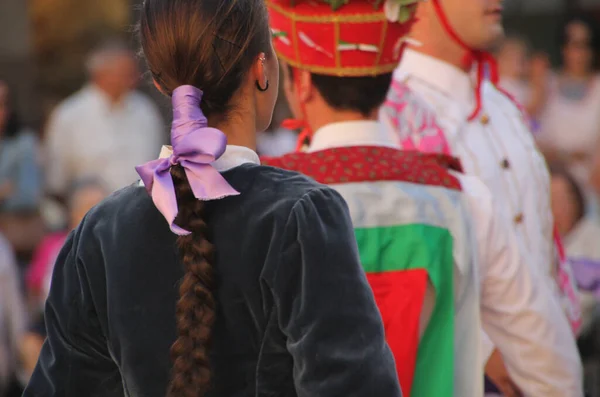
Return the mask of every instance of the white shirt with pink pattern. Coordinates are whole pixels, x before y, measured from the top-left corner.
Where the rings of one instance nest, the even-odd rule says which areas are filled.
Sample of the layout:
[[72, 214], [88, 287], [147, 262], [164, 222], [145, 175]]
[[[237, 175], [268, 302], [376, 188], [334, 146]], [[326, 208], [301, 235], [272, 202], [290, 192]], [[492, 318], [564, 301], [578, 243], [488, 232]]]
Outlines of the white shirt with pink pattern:
[[516, 105], [489, 82], [484, 82], [482, 90], [482, 110], [475, 120], [469, 122], [468, 117], [475, 107], [475, 83], [470, 75], [447, 63], [408, 48], [394, 74], [393, 82], [386, 101], [380, 112], [380, 119], [385, 126], [396, 134], [404, 149], [446, 153], [460, 158], [466, 173], [478, 176], [490, 189], [508, 226], [514, 231], [524, 257], [561, 301], [573, 328], [577, 329], [580, 323], [580, 315], [575, 283], [569, 265], [564, 261], [559, 261], [558, 251], [553, 239], [553, 219], [550, 208], [549, 175], [543, 158], [536, 147], [525, 117]]

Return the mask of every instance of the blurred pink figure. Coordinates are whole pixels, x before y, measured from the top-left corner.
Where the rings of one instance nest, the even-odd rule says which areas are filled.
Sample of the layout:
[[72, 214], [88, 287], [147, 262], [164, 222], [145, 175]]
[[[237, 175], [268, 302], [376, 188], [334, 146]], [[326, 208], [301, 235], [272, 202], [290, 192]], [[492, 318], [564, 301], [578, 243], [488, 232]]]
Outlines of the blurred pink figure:
[[540, 112], [541, 129], [537, 139], [540, 147], [550, 162], [559, 161], [566, 164], [570, 172], [588, 192], [591, 188], [591, 179], [600, 142], [600, 77], [594, 69], [598, 39], [595, 22], [584, 16], [579, 16], [566, 22], [562, 32], [562, 69], [546, 81], [546, 100]]
[[78, 225], [88, 211], [102, 200], [106, 195], [106, 191], [96, 180], [86, 180], [75, 184], [72, 188], [69, 199], [70, 220], [69, 221], [69, 230], [57, 232], [49, 235], [45, 237], [35, 252], [26, 276], [27, 288], [35, 306], [41, 309], [45, 301], [49, 288], [52, 273], [55, 261], [70, 231]]

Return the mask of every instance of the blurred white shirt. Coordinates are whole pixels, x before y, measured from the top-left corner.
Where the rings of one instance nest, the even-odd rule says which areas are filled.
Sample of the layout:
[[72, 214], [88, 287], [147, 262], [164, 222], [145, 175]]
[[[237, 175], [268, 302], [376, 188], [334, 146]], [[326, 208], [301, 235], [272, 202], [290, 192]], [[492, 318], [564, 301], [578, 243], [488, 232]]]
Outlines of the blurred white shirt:
[[117, 190], [134, 182], [139, 179], [134, 167], [143, 163], [154, 159], [166, 136], [164, 123], [155, 105], [145, 96], [135, 91], [130, 93], [118, 104], [111, 103], [106, 95], [95, 85], [91, 84], [86, 86], [59, 105], [52, 115], [48, 128], [47, 147], [47, 184], [51, 193], [64, 194], [73, 182], [82, 178], [95, 177], [101, 180], [110, 191]]
[[[504, 353], [509, 372], [526, 396], [581, 396], [581, 366], [574, 340], [558, 303], [558, 285], [555, 277], [556, 261], [553, 240], [553, 220], [550, 208], [549, 175], [543, 158], [537, 149], [524, 117], [516, 106], [486, 80], [482, 88], [482, 110], [477, 119], [469, 122], [468, 117], [475, 107], [475, 83], [470, 75], [447, 63], [413, 50], [407, 50], [394, 74], [394, 81], [409, 88], [399, 107], [382, 107], [381, 119], [388, 129], [396, 132], [399, 143], [410, 139], [415, 146], [430, 142], [432, 147], [446, 147], [451, 154], [459, 157], [466, 172], [479, 178], [488, 188], [473, 190], [482, 198], [471, 200], [471, 207], [481, 215], [475, 217], [482, 270], [482, 322], [489, 338], [484, 335], [483, 361], [487, 361], [493, 348], [491, 341]], [[401, 135], [413, 132], [400, 127], [406, 123], [415, 125], [420, 136]], [[498, 208], [486, 202], [483, 196], [492, 196]], [[507, 298], [506, 302], [497, 301], [495, 308], [492, 304], [494, 296]], [[495, 217], [488, 217], [492, 209]]]

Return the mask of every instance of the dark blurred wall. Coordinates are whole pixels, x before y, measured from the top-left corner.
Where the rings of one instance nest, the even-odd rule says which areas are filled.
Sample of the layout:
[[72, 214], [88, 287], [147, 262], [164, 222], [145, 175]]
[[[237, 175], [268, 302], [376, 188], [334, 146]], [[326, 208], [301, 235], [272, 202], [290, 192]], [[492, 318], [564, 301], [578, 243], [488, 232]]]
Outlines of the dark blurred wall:
[[44, 120], [58, 102], [81, 87], [86, 80], [86, 74], [84, 66], [85, 58], [92, 47], [104, 40], [118, 36], [128, 37], [130, 7], [129, 0], [11, 0], [29, 4], [29, 17], [31, 22], [32, 46], [38, 73], [36, 77], [36, 91], [41, 103], [41, 116]]
[[39, 102], [34, 94], [35, 78], [30, 23], [27, 7], [27, 0], [0, 0], [0, 78], [6, 80], [14, 91], [17, 102], [17, 109], [21, 116], [27, 123], [35, 125], [39, 118]]
[[587, 5], [573, 6], [562, 8], [560, 12], [544, 13], [507, 13], [504, 19], [507, 34], [516, 34], [527, 39], [534, 51], [542, 51], [550, 55], [550, 58], [554, 66], [558, 65], [560, 57], [560, 49], [558, 45], [559, 32], [563, 25], [565, 17], [571, 13], [583, 12], [597, 19], [600, 27], [600, 4], [596, 7], [590, 7], [591, 2], [588, 0]]

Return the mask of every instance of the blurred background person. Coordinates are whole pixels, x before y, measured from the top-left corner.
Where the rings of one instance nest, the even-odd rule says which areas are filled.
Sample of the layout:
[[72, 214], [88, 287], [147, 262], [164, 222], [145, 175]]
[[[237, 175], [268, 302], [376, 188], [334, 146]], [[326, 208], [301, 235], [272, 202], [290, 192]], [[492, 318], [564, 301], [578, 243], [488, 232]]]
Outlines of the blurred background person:
[[[147, 152], [144, 160], [155, 158], [160, 142], [166, 139], [168, 133], [153, 104], [138, 107], [153, 110], [129, 111], [130, 97], [141, 97], [134, 90], [138, 80], [136, 61], [123, 43], [105, 39], [123, 36], [136, 18], [135, 7], [143, 0], [110, 0], [87, 2], [72, 0], [1, 0], [0, 5], [0, 98], [0, 229], [10, 246], [7, 250], [21, 267], [22, 278], [24, 265], [35, 262], [40, 269], [50, 270], [67, 231], [73, 224], [70, 207], [73, 184], [90, 176], [112, 190], [137, 180], [128, 158]], [[505, 27], [511, 34], [497, 52], [501, 77], [500, 86], [513, 95], [529, 113], [536, 137], [548, 159], [567, 161], [566, 170], [575, 174], [576, 185], [552, 171], [552, 208], [586, 301], [592, 296], [584, 290], [593, 290], [597, 259], [597, 198], [600, 194], [600, 161], [595, 138], [599, 128], [600, 98], [594, 61], [597, 54], [595, 26], [600, 18], [600, 0], [503, 0]], [[33, 366], [45, 330], [38, 317], [48, 272], [38, 273], [35, 282], [30, 281], [31, 265], [26, 280], [17, 279], [18, 286], [26, 282], [28, 291], [35, 291], [35, 301], [21, 317], [36, 320], [22, 347], [24, 363]], [[281, 95], [270, 130], [258, 138], [258, 151], [265, 155], [278, 155], [294, 149], [296, 134], [280, 127], [280, 122], [289, 115]], [[590, 355], [598, 355], [597, 340], [600, 336], [588, 314], [584, 314], [584, 338], [579, 340], [590, 378]], [[41, 197], [44, 184], [40, 164], [44, 165], [49, 179], [45, 185], [62, 199], [61, 205]], [[85, 84], [84, 88], [55, 109], [50, 124], [44, 122], [56, 104]], [[589, 396], [600, 397], [597, 378], [595, 388], [588, 384]], [[147, 127], [127, 128], [129, 117]], [[161, 102], [148, 84], [139, 88]], [[169, 106], [160, 106], [165, 118], [171, 115]], [[117, 57], [124, 61], [118, 67], [108, 67]], [[584, 192], [581, 204], [573, 186]], [[489, 136], [504, 135], [508, 129], [502, 128]], [[92, 86], [99, 95], [83, 95]], [[36, 259], [31, 262], [31, 255], [37, 248]], [[551, 72], [551, 66], [558, 66], [556, 73]], [[535, 183], [531, 174], [527, 183]], [[38, 138], [45, 146], [39, 149]], [[526, 185], [518, 191], [524, 195]], [[503, 162], [502, 167], [515, 165]], [[46, 236], [44, 244], [39, 243]]]
[[88, 211], [103, 200], [107, 196], [108, 192], [99, 180], [91, 178], [75, 182], [70, 188], [67, 201], [69, 213], [69, 224], [67, 228], [47, 235], [36, 250], [27, 272], [26, 282], [30, 316], [32, 325], [22, 339], [21, 348], [21, 355], [23, 366], [23, 372], [24, 384], [29, 379], [35, 367], [46, 335], [43, 314], [44, 306], [49, 290], [55, 261], [70, 231], [76, 228]]
[[594, 157], [598, 149], [600, 134], [600, 78], [596, 70], [598, 36], [595, 21], [586, 16], [581, 15], [568, 18], [562, 26], [559, 43], [561, 50], [561, 65], [559, 70], [546, 81], [546, 102], [536, 115], [539, 119], [541, 124], [537, 140], [540, 148], [549, 162], [559, 161], [565, 164], [573, 175], [586, 191], [590, 188], [590, 174]]
[[529, 84], [527, 80], [528, 74], [527, 72], [529, 64], [529, 47], [525, 39], [519, 36], [513, 35], [508, 35], [503, 41], [499, 48], [497, 55], [498, 65], [500, 77], [500, 87], [509, 93], [521, 104], [526, 104], [529, 99], [530, 93]]
[[0, 396], [17, 396], [20, 390], [20, 384], [17, 380], [20, 376], [21, 371], [19, 358], [20, 346], [26, 325], [26, 313], [22, 298], [16, 262], [12, 249], [8, 241], [0, 233]]
[[584, 362], [585, 374], [588, 392], [595, 396], [600, 392], [599, 384], [600, 380], [600, 329], [599, 324], [600, 310], [600, 226], [596, 219], [592, 219], [587, 210], [586, 196], [574, 177], [569, 173], [568, 169], [557, 163], [550, 166], [551, 180], [552, 211], [559, 231], [564, 239], [566, 253], [570, 260], [575, 277], [578, 283], [581, 300], [582, 314], [583, 321], [578, 342], [580, 353]]
[[509, 35], [502, 42], [497, 53], [498, 69], [500, 77], [499, 85], [506, 92], [525, 110], [530, 117], [530, 127], [535, 134], [539, 131], [539, 122], [536, 117], [545, 103], [546, 87], [550, 71], [550, 61], [547, 54], [539, 51], [533, 53], [531, 47], [525, 38], [515, 35]]
[[36, 310], [41, 311], [45, 302], [55, 260], [69, 232], [77, 227], [87, 212], [106, 197], [108, 193], [102, 184], [98, 179], [91, 178], [77, 181], [70, 188], [67, 200], [69, 216], [68, 228], [47, 235], [42, 241], [35, 252], [31, 263], [27, 272], [27, 289], [30, 301], [33, 305], [32, 310]]
[[573, 270], [578, 282], [583, 298], [583, 324], [581, 332], [584, 333], [589, 329], [595, 309], [596, 296], [600, 297], [600, 226], [596, 220], [591, 218], [586, 211], [587, 203], [585, 195], [579, 184], [566, 167], [555, 163], [550, 166], [551, 178], [551, 188], [552, 210], [557, 227], [562, 236], [567, 256], [571, 259]]
[[147, 97], [133, 90], [140, 79], [140, 74], [134, 54], [121, 42], [111, 41], [95, 49], [87, 60], [87, 69], [91, 80], [82, 89], [63, 102], [54, 112], [49, 123], [47, 133], [48, 189], [51, 194], [63, 200], [69, 186], [76, 180], [88, 177], [98, 177], [110, 192], [134, 183], [137, 178], [134, 167], [156, 157], [163, 142], [165, 127], [157, 108]]
[[0, 79], [0, 230], [4, 233], [10, 244], [16, 251], [25, 251], [36, 245], [43, 232], [43, 226], [38, 211], [42, 196], [42, 185], [39, 143], [36, 134], [22, 125], [16, 112], [7, 81]]

